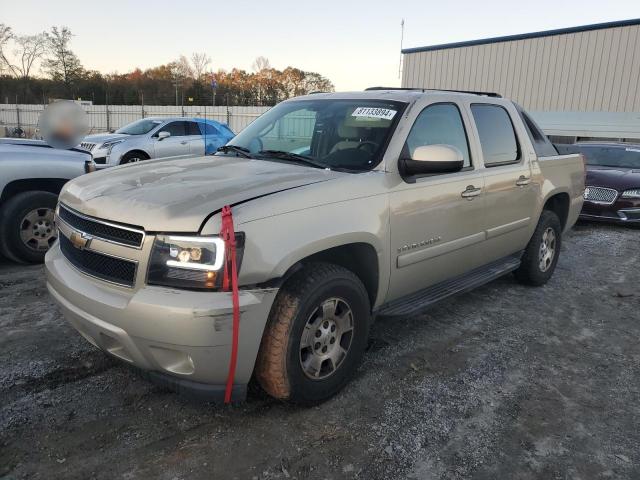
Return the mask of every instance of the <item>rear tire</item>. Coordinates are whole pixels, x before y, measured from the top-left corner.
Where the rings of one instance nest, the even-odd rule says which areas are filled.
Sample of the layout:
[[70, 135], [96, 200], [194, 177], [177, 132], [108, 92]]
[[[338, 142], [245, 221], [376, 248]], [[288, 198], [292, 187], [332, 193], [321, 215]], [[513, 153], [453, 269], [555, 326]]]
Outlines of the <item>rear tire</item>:
[[54, 214], [58, 197], [50, 192], [38, 191], [30, 191], [18, 194], [7, 201], [0, 211], [0, 250], [4, 256], [12, 260], [23, 263], [41, 263], [47, 251], [55, 241], [57, 235], [54, 223]]
[[551, 277], [556, 267], [560, 252], [562, 229], [560, 221], [558, 217], [554, 212], [547, 210], [543, 210], [535, 230], [529, 243], [526, 248], [521, 260], [521, 266], [515, 271], [515, 275], [518, 281], [524, 284], [535, 286], [540, 286], [545, 284]]
[[314, 263], [306, 266], [287, 281], [277, 295], [264, 332], [256, 364], [256, 378], [267, 393], [276, 398], [304, 405], [312, 405], [326, 400], [340, 391], [347, 383], [360, 363], [366, 347], [370, 320], [370, 305], [367, 292], [360, 279], [347, 269], [327, 263]]

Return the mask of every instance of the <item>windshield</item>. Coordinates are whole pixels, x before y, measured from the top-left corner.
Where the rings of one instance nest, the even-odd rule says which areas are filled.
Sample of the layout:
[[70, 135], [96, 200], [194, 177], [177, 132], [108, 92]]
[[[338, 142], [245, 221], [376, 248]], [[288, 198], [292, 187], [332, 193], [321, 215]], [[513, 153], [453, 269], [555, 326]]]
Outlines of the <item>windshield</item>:
[[115, 133], [121, 134], [136, 135], [142, 135], [147, 133], [163, 123], [161, 120], [146, 119], [142, 119], [126, 125], [115, 131]]
[[626, 168], [640, 168], [640, 148], [636, 147], [595, 147], [578, 146], [577, 150], [585, 156], [587, 165]]
[[316, 100], [293, 101], [281, 103], [257, 119], [227, 144], [244, 149], [254, 158], [275, 158], [323, 168], [339, 168], [362, 171], [374, 168], [380, 161], [388, 140], [406, 104], [397, 102], [370, 100], [349, 100], [320, 99]]

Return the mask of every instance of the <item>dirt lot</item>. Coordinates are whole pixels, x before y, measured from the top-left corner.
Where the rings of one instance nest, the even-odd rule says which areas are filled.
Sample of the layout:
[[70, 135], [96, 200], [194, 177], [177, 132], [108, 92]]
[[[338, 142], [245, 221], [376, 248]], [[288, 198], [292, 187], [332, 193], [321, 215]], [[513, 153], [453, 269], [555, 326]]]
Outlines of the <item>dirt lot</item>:
[[566, 237], [556, 275], [545, 288], [520, 287], [508, 276], [466, 295], [444, 301], [424, 315], [410, 318], [379, 318], [373, 329], [370, 349], [356, 379], [336, 398], [314, 409], [293, 408], [268, 398], [255, 387], [246, 404], [230, 407], [193, 403], [147, 382], [131, 370], [94, 349], [64, 322], [45, 290], [41, 266], [25, 267], [0, 263], [0, 478], [113, 478], [206, 479], [329, 478], [393, 479], [406, 478], [553, 479], [640, 478], [640, 230], [598, 225], [580, 225]]

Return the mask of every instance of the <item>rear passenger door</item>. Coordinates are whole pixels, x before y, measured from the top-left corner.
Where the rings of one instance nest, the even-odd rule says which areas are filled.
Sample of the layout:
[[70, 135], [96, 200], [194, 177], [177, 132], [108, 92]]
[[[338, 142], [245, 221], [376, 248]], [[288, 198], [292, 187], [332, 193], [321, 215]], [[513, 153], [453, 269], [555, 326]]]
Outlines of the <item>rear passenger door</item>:
[[[190, 150], [189, 141], [187, 137], [187, 122], [183, 121], [172, 121], [160, 129], [154, 135], [155, 158], [183, 156], [189, 156]], [[158, 134], [164, 131], [169, 132], [170, 136], [161, 140], [158, 138]]]
[[537, 196], [538, 186], [532, 182], [531, 161], [536, 157], [522, 135], [526, 135], [514, 106], [486, 103], [471, 103], [470, 108], [480, 143], [484, 168], [484, 187], [486, 207], [486, 239], [483, 254], [487, 263], [509, 255], [525, 248], [530, 238], [532, 225], [536, 223], [538, 218], [533, 218], [537, 207]]
[[196, 122], [192, 121], [187, 121], [187, 132], [188, 136], [187, 139], [189, 143], [189, 154], [196, 156], [201, 156], [205, 154], [205, 145], [204, 138], [201, 132], [201, 126], [204, 127], [204, 124], [201, 125]]

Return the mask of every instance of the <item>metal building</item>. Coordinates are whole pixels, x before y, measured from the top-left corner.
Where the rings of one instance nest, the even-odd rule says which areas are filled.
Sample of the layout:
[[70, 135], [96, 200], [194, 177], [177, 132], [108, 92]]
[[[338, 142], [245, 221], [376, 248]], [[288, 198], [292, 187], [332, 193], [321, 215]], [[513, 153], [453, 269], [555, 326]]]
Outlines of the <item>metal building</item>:
[[402, 86], [438, 89], [452, 89], [497, 92], [516, 101], [531, 113], [549, 135], [565, 137], [565, 142], [583, 138], [640, 139], [640, 18], [570, 28], [430, 46], [403, 49], [403, 63]]

